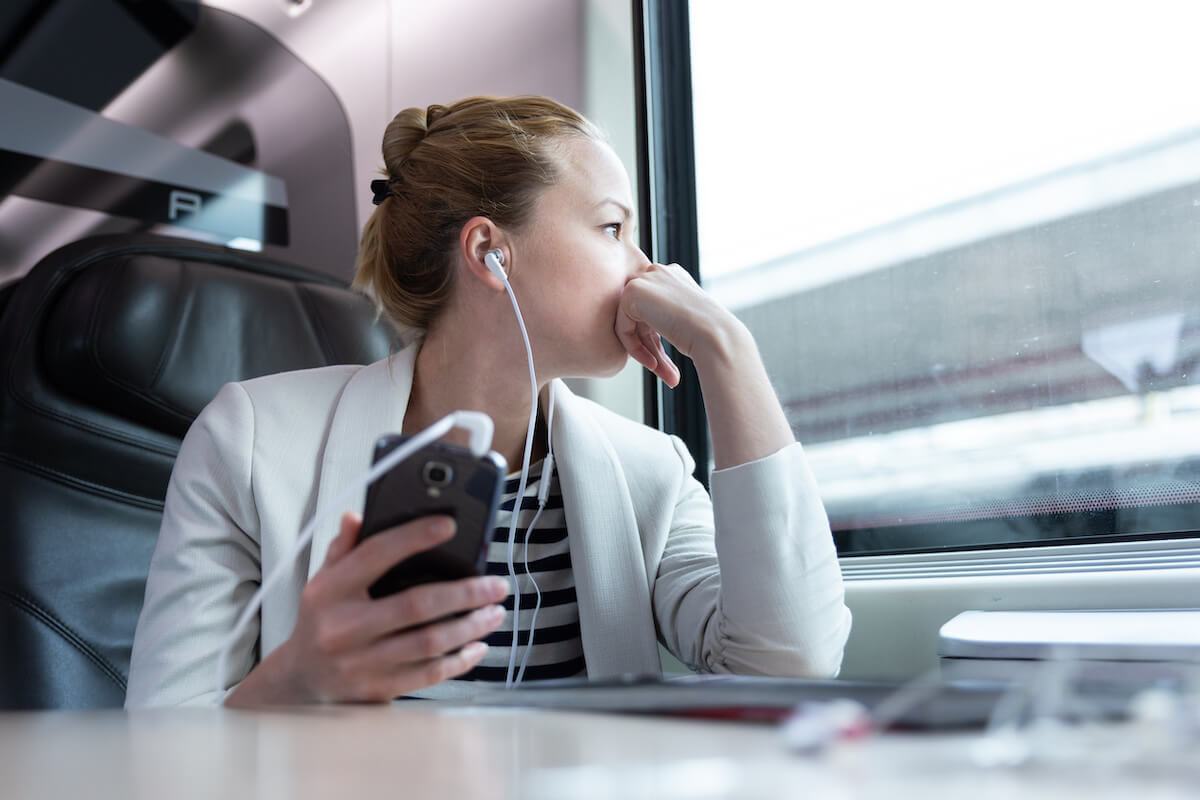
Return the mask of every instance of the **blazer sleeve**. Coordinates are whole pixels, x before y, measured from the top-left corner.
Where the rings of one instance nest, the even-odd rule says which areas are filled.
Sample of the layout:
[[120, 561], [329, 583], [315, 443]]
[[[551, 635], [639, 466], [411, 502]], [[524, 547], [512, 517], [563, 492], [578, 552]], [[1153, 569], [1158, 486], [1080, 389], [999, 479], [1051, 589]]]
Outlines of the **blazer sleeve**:
[[[135, 633], [126, 700], [126, 708], [182, 704], [219, 705], [235, 678], [221, 675], [222, 690], [218, 690], [217, 659], [241, 612], [261, 581], [259, 531], [251, 484], [254, 417], [249, 395], [239, 384], [227, 384], [200, 414], [185, 436], [170, 479], [159, 537], [150, 567], [143, 607]], [[255, 663], [259, 624], [255, 618], [234, 644], [228, 664], [231, 676], [244, 676]]]
[[685, 469], [654, 590], [655, 611], [664, 644], [687, 665], [700, 671], [794, 677], [834, 677], [838, 672], [852, 620], [845, 603], [840, 568], [826, 514], [800, 444], [793, 444], [763, 459], [712, 473], [712, 498], [690, 474], [692, 461], [683, 443], [673, 439]]

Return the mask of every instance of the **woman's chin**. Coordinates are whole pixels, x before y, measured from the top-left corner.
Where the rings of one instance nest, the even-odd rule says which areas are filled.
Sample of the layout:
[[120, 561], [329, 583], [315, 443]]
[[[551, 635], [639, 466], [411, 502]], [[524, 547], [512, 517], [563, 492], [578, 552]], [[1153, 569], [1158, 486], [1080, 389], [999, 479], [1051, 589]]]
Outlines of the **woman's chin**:
[[597, 360], [578, 370], [570, 377], [599, 379], [613, 377], [622, 371], [631, 358], [623, 349], [619, 354], [613, 354], [601, 360]]
[[606, 367], [605, 371], [597, 376], [599, 377], [608, 378], [616, 375], [622, 371], [630, 360], [630, 356], [622, 349], [619, 355], [616, 355]]

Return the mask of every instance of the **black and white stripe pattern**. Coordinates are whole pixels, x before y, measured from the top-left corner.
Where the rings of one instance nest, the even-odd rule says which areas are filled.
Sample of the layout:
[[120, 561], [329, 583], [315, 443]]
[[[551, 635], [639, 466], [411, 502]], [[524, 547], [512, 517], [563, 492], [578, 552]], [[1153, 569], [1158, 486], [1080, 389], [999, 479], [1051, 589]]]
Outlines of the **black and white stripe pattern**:
[[[537, 601], [533, 580], [541, 590], [541, 603], [524, 677], [524, 681], [586, 676], [565, 514], [556, 474], [552, 476], [547, 502], [526, 544], [526, 531], [537, 510], [537, 499], [542, 463], [531, 466], [525, 494], [520, 505], [513, 558], [520, 594], [520, 623], [517, 638], [517, 669], [526, 654], [531, 621]], [[513, 620], [514, 598], [510, 595], [504, 605], [508, 612], [502, 625], [485, 639], [490, 649], [478, 666], [458, 680], [505, 682], [513, 640]], [[519, 483], [519, 475], [511, 475], [506, 480], [488, 555], [488, 573], [508, 577], [508, 551], [509, 529]], [[525, 563], [528, 548], [528, 573]]]

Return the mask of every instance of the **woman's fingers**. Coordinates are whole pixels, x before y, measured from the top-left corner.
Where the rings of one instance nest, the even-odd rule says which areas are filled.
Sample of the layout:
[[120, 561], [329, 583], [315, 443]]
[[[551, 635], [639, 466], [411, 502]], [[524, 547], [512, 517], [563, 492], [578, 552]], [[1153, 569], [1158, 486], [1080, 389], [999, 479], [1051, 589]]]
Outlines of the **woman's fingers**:
[[619, 339], [633, 358], [656, 374], [670, 386], [677, 385], [679, 378], [678, 368], [666, 354], [660, 336], [668, 341], [685, 355], [694, 357], [697, 344], [709, 340], [711, 326], [728, 313], [707, 294], [683, 268], [676, 265], [651, 264], [646, 270], [627, 281], [621, 296], [615, 328]]
[[659, 335], [652, 327], [645, 323], [636, 321], [626, 313], [619, 311], [615, 328], [616, 334], [629, 355], [672, 387], [678, 383], [678, 369], [666, 353]]
[[349, 689], [354, 698], [384, 700], [455, 677], [473, 668], [486, 655], [487, 645], [480, 641], [499, 626], [504, 618], [504, 609], [491, 604], [455, 619], [407, 630], [384, 638], [369, 647], [359, 649], [342, 664], [345, 674], [351, 676]]
[[624, 335], [619, 334], [619, 338], [630, 356], [665, 382], [670, 387], [677, 386], [679, 379], [679, 369], [666, 353], [659, 335], [648, 326], [639, 323], [632, 326], [630, 331]]
[[638, 308], [640, 287], [634, 284], [634, 279], [627, 283], [620, 302], [614, 326], [614, 331], [628, 354], [636, 361], [673, 387], [678, 381], [678, 370], [667, 355], [657, 331], [648, 323], [640, 319]]
[[[486, 608], [495, 608], [510, 594], [507, 580], [497, 576], [482, 577], [420, 585], [387, 597], [366, 601], [351, 621], [353, 629], [346, 632], [348, 639], [346, 644], [365, 645], [409, 628], [424, 625], [464, 612], [473, 612]], [[499, 618], [503, 618], [502, 607]]]
[[636, 329], [638, 337], [645, 351], [649, 353], [656, 363], [651, 370], [670, 387], [674, 388], [678, 384], [680, 376], [679, 369], [667, 354], [660, 335], [646, 324], [639, 324]]
[[[455, 614], [502, 602], [508, 596], [510, 589], [508, 581], [498, 575], [452, 581], [438, 582], [416, 586], [376, 602], [371, 613], [381, 621], [377, 623], [381, 634], [406, 627], [425, 624]], [[404, 620], [404, 625], [389, 624], [386, 620]]]
[[652, 351], [648, 349], [638, 331], [638, 323], [619, 311], [615, 328], [616, 335], [628, 354], [641, 365], [652, 371], [658, 367], [658, 360]]
[[488, 646], [482, 642], [474, 641], [453, 652], [420, 662], [408, 663], [398, 668], [376, 671], [364, 681], [364, 685], [355, 693], [356, 698], [384, 702], [414, 691], [425, 688], [462, 675], [474, 668], [488, 652]]
[[400, 525], [359, 541], [361, 518], [347, 512], [331, 545], [324, 566], [302, 590], [297, 625], [287, 643], [287, 672], [294, 677], [300, 696], [325, 700], [387, 700], [402, 693], [433, 684], [466, 671], [476, 665], [487, 648], [475, 643], [501, 624], [505, 611], [498, 604], [509, 594], [508, 582], [496, 575], [418, 585], [385, 598], [371, 599], [368, 588], [395, 565], [454, 536], [455, 525], [449, 516], [431, 516]]
[[409, 522], [368, 537], [317, 574], [307, 588], [326, 599], [362, 597], [370, 586], [395, 565], [417, 553], [430, 549], [452, 538], [455, 531], [454, 519], [446, 516], [431, 516]]
[[326, 566], [334, 564], [351, 551], [357, 541], [359, 532], [361, 528], [361, 516], [354, 512], [348, 511], [343, 514], [340, 523], [339, 532], [331, 542], [327, 551], [325, 562]]
[[365, 656], [385, 669], [389, 669], [442, 656], [458, 649], [471, 642], [483, 639], [502, 623], [505, 613], [503, 607], [496, 605], [487, 605], [455, 618], [399, 632], [382, 639], [363, 652]]

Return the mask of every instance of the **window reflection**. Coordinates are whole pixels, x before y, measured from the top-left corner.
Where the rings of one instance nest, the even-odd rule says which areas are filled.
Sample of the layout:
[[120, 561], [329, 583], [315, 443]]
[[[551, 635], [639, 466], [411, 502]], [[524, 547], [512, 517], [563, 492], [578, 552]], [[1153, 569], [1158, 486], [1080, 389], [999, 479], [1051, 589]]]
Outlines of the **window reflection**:
[[1190, 103], [1187, 35], [1200, 15], [1191, 3], [1005, 3], [986, 11], [975, 4], [912, 2], [893, 8], [877, 3], [762, 5], [691, 4], [702, 275], [707, 286], [753, 329], [796, 434], [805, 443], [840, 543], [848, 551], [905, 549], [1193, 530], [1200, 483], [1200, 107]]

